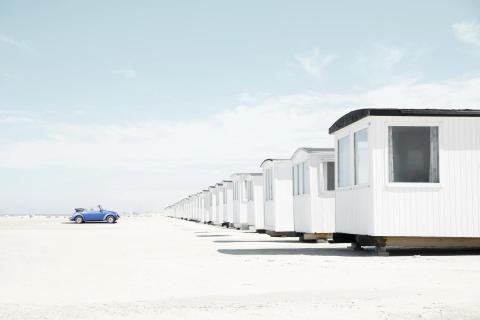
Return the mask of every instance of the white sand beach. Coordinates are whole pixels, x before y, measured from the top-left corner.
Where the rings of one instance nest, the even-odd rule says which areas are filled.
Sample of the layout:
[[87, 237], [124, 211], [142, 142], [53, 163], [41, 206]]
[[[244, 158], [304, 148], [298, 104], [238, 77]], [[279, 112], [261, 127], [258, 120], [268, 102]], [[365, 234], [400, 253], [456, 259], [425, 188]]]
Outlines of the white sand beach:
[[227, 229], [157, 216], [144, 217], [124, 217], [115, 225], [99, 223], [75, 225], [59, 217], [0, 217], [0, 319], [256, 319], [286, 319], [311, 318], [344, 319], [480, 319], [480, 252], [468, 251], [393, 250], [390, 257], [376, 257], [372, 251], [355, 252], [342, 245], [299, 243], [296, 238], [272, 238], [266, 235]]

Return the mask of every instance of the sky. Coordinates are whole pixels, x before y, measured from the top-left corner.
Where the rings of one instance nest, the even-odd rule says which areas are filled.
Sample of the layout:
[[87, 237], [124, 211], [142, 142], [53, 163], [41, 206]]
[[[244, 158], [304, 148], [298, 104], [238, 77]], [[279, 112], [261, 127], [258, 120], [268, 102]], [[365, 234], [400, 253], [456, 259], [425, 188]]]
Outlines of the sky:
[[229, 177], [233, 172], [258, 172], [261, 161], [266, 158], [289, 158], [298, 147], [333, 147], [333, 139], [328, 133], [328, 127], [345, 112], [364, 107], [480, 108], [480, 1], [288, 1], [276, 0], [212, 1], [47, 1], [0, 0], [0, 214], [69, 213], [76, 207], [91, 207], [100, 203], [106, 208], [127, 212], [160, 211], [167, 205]]

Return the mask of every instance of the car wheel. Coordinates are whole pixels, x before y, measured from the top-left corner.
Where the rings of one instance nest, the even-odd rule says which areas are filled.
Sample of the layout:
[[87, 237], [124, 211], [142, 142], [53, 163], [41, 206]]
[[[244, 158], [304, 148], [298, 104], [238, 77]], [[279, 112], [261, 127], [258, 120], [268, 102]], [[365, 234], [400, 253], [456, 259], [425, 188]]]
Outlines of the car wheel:
[[114, 223], [115, 222], [115, 218], [112, 216], [107, 216], [106, 221], [109, 223]]
[[80, 216], [78, 216], [75, 218], [75, 222], [78, 224], [80, 224], [84, 222], [82, 217]]

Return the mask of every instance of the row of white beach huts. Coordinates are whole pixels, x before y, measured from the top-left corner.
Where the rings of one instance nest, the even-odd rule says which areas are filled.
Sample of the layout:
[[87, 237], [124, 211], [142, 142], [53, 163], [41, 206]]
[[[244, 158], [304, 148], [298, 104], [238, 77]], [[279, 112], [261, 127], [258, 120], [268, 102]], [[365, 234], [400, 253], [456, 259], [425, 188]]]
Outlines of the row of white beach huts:
[[323, 239], [336, 243], [352, 243], [353, 248], [375, 246], [378, 254], [386, 254], [387, 246], [450, 247], [480, 247], [480, 110], [420, 109], [359, 109], [344, 115], [331, 126], [328, 132], [334, 136], [334, 148], [298, 148], [289, 159], [266, 159], [260, 165], [262, 173], [234, 173], [230, 178], [186, 198], [166, 208], [167, 214], [172, 217], [242, 229], [253, 229], [275, 236], [297, 236], [304, 241]]

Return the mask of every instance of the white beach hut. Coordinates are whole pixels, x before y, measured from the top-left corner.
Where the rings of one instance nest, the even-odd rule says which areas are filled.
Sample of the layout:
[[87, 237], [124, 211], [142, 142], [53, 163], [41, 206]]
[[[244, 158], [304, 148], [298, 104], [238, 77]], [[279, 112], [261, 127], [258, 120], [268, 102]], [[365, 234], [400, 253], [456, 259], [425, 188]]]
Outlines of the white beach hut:
[[267, 159], [262, 162], [261, 166], [263, 171], [264, 204], [265, 228], [270, 236], [279, 236], [283, 235], [294, 236], [295, 234], [293, 210], [292, 169], [291, 159]]
[[249, 229], [248, 223], [247, 204], [248, 202], [246, 189], [247, 181], [246, 179], [249, 174], [247, 173], [236, 173], [231, 176], [233, 184], [233, 223], [235, 228], [245, 230]]
[[194, 195], [190, 195], [188, 200], [189, 206], [188, 217], [187, 217], [189, 221], [193, 221], [194, 220], [195, 208], [195, 197]]
[[262, 173], [253, 173], [246, 176], [247, 186], [247, 213], [248, 225], [254, 227], [257, 232], [265, 232], [264, 213], [263, 186], [263, 178]]
[[211, 201], [212, 199], [210, 191], [208, 189], [202, 191], [202, 196], [204, 200], [204, 209], [202, 222], [207, 225], [210, 221], [211, 211]]
[[195, 195], [195, 208], [194, 221], [199, 222], [200, 222], [201, 218], [201, 214], [202, 208], [201, 203], [202, 205], [202, 196], [201, 192], [196, 194]]
[[223, 211], [223, 194], [224, 192], [222, 183], [217, 183], [215, 186], [215, 192], [216, 210], [216, 214], [214, 218], [214, 224], [219, 225], [223, 225], [224, 221], [223, 216], [224, 209]]
[[208, 223], [212, 223], [212, 225], [215, 221], [215, 218], [217, 214], [216, 207], [216, 190], [215, 186], [209, 186], [208, 188], [209, 194], [210, 200], [209, 198], [210, 207], [209, 218]]
[[223, 206], [223, 225], [227, 227], [233, 227], [233, 182], [228, 180], [224, 180], [222, 181], [223, 189], [223, 200], [222, 198]]
[[359, 246], [374, 245], [380, 254], [386, 254], [386, 246], [480, 246], [480, 201], [478, 195], [480, 188], [480, 110], [402, 109], [362, 109], [348, 113], [333, 124], [328, 131], [335, 136], [337, 161], [336, 178], [336, 230], [334, 240], [340, 242], [351, 242]]
[[292, 164], [293, 198], [293, 207], [295, 231], [300, 234], [301, 240], [330, 239], [335, 230], [335, 182], [334, 175], [335, 154], [333, 148], [298, 148], [291, 157]]

